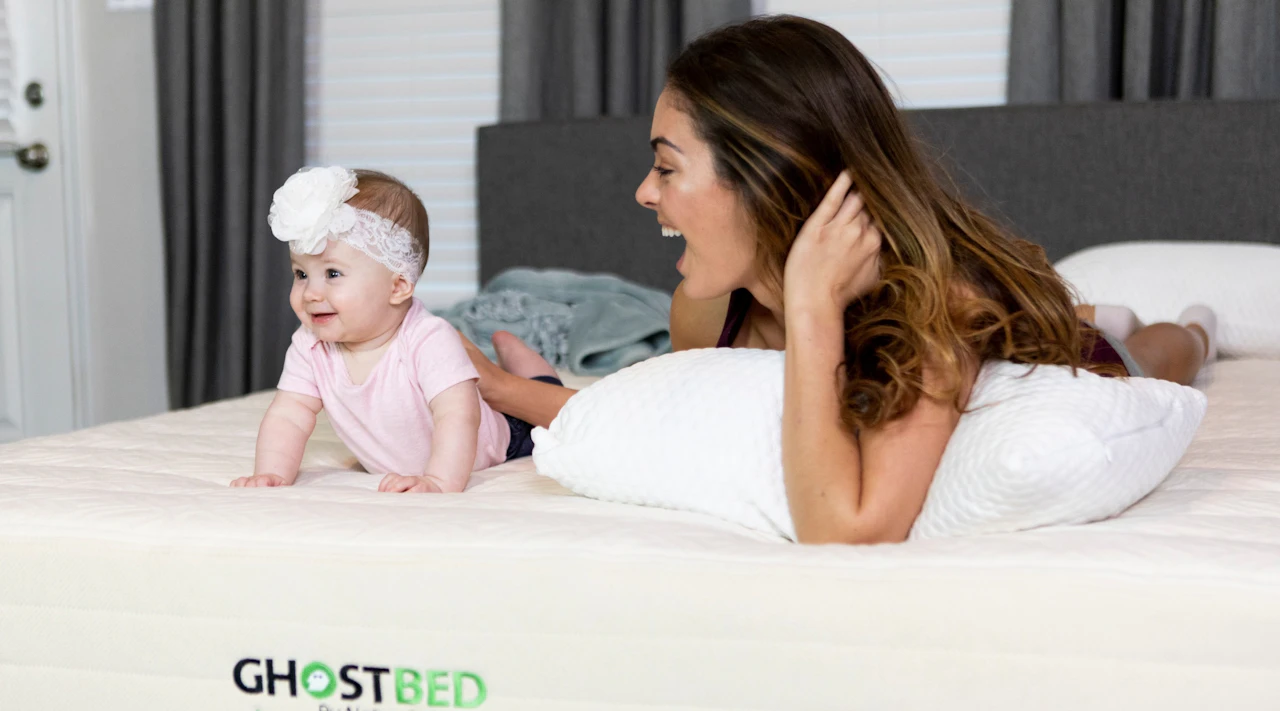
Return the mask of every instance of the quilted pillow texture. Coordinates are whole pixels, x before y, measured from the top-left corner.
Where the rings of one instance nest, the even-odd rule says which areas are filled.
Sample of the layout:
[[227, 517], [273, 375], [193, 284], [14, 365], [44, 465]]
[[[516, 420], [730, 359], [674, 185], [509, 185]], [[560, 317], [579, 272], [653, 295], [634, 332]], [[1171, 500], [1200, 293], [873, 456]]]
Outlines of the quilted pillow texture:
[[1280, 245], [1230, 242], [1133, 242], [1112, 244], [1086, 249], [1067, 257], [1054, 266], [1076, 288], [1085, 303], [1116, 304], [1131, 307], [1144, 322], [1175, 321], [1184, 307], [1198, 303], [1213, 307], [1219, 319], [1219, 353], [1226, 357], [1280, 358], [1280, 254]]
[[1049, 525], [1085, 523], [1113, 516], [1132, 505], [1160, 484], [1185, 453], [1205, 413], [1208, 401], [1200, 391], [1165, 381], [1145, 378], [1107, 378], [1061, 366], [1033, 367], [994, 360], [981, 369], [967, 408], [951, 438], [910, 535], [911, 539], [1013, 531]]
[[[948, 445], [911, 536], [921, 538], [1009, 531], [1098, 520], [1119, 513], [1157, 486], [1180, 459], [1204, 414], [1206, 401], [1199, 391], [1150, 379], [1108, 379], [1059, 367], [1030, 367], [994, 361], [981, 370], [969, 405]], [[795, 533], [786, 502], [781, 453], [784, 355], [780, 352], [742, 349], [701, 349], [671, 354], [640, 363], [601, 380], [572, 397], [549, 428], [533, 430], [536, 470], [580, 495], [603, 500], [703, 513], [794, 541]]]

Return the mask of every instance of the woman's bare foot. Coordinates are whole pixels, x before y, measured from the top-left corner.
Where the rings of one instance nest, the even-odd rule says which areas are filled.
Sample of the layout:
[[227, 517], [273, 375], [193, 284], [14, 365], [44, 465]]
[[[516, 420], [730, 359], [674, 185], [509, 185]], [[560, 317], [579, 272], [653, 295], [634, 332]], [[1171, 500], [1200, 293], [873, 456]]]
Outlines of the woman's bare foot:
[[531, 348], [513, 334], [505, 331], [497, 331], [491, 336], [500, 366], [509, 373], [525, 378], [544, 376], [558, 377], [555, 369], [536, 351]]

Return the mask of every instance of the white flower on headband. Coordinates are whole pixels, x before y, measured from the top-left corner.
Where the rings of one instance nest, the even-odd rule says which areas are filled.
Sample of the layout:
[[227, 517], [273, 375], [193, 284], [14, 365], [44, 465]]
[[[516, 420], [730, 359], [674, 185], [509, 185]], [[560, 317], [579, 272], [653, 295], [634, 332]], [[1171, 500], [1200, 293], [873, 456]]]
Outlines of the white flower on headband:
[[427, 254], [407, 230], [390, 220], [375, 213], [346, 204], [346, 200], [358, 193], [356, 173], [341, 166], [305, 168], [287, 179], [284, 185], [275, 192], [268, 217], [275, 238], [289, 243], [291, 251], [297, 254], [318, 255], [324, 251], [329, 240], [341, 241], [357, 249], [415, 285], [422, 273]]
[[324, 167], [304, 168], [290, 177], [274, 194], [268, 218], [274, 236], [281, 241], [288, 242], [292, 251], [299, 254], [318, 255], [324, 251], [327, 241], [351, 230], [356, 221], [356, 211], [345, 202], [357, 193], [355, 172], [336, 166]]

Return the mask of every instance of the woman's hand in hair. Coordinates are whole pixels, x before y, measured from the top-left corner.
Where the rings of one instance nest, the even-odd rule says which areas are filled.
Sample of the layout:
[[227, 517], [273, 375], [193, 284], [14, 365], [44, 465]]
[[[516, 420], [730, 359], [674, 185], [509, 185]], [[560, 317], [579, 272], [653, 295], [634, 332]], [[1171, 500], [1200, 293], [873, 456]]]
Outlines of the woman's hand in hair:
[[859, 193], [852, 190], [852, 179], [845, 170], [838, 177], [821, 202], [801, 228], [787, 258], [784, 274], [784, 302], [788, 308], [817, 309], [835, 309], [840, 312], [850, 303], [870, 290], [879, 278], [881, 236]]

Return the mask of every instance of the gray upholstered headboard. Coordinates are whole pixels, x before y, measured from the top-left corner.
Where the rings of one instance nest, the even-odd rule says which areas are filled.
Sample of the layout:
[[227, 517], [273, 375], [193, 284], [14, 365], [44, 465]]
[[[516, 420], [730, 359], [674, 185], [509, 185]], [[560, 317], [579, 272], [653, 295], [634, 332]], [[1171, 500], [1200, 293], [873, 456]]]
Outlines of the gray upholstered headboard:
[[[1133, 240], [1236, 240], [1280, 243], [1280, 101], [1008, 107], [910, 112], [909, 119], [928, 150], [953, 177], [961, 192], [1026, 238], [1042, 243], [1054, 259], [1095, 244]], [[653, 213], [637, 205], [632, 194], [651, 165], [648, 118], [495, 125], [479, 129], [478, 168], [480, 263], [482, 283], [509, 266], [556, 267], [613, 273], [654, 287], [673, 288], [680, 278], [674, 267], [682, 245], [661, 237]]]

